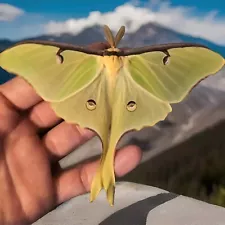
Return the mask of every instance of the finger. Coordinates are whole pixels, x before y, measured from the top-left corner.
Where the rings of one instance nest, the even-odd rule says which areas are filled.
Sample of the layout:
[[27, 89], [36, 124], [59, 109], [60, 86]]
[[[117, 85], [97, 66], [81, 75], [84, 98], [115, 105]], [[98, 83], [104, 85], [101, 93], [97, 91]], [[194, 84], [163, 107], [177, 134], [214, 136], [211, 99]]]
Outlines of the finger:
[[11, 80], [7, 82], [0, 86], [0, 91], [14, 106], [15, 107], [22, 110], [25, 110], [31, 107], [36, 104], [42, 100], [40, 96], [39, 97], [30, 84], [28, 84], [25, 80], [20, 77], [16, 77]]
[[[56, 196], [57, 198], [56, 202], [59, 204], [72, 198], [73, 197], [83, 194], [90, 191], [91, 183], [99, 165], [99, 159], [97, 161], [85, 164], [69, 170], [61, 172], [55, 179]], [[141, 159], [142, 154], [140, 148], [133, 146], [129, 146], [120, 150], [116, 153], [115, 160], [115, 174], [118, 176], [122, 176], [134, 169], [139, 163]]]
[[38, 128], [45, 128], [52, 127], [58, 124], [62, 119], [56, 115], [56, 114], [52, 108], [51, 109], [50, 103], [42, 101], [42, 102], [38, 104], [32, 108], [29, 114], [29, 118], [32, 122]]
[[59, 160], [71, 152], [76, 148], [95, 135], [93, 131], [79, 127], [78, 125], [70, 124], [64, 121], [52, 129], [44, 136], [43, 141], [44, 144], [47, 150], [49, 155], [49, 159], [53, 162], [57, 160], [58, 161]]
[[5, 96], [0, 93], [0, 136], [3, 135], [5, 135], [11, 132], [18, 123], [19, 121], [20, 116], [16, 111], [12, 104], [7, 100]]

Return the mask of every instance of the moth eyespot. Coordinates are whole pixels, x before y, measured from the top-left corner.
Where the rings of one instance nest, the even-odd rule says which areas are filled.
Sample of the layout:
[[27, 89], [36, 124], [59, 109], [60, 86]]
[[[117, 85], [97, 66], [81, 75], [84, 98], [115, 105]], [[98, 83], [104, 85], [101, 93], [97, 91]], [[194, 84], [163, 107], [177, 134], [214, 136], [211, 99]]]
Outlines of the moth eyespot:
[[96, 102], [92, 99], [91, 99], [87, 101], [86, 105], [87, 109], [91, 111], [96, 109]]
[[56, 61], [58, 64], [62, 64], [64, 60], [63, 56], [59, 54], [57, 55], [56, 56]]
[[127, 110], [131, 112], [135, 111], [137, 107], [137, 106], [136, 102], [132, 101], [128, 102], [127, 106]]
[[169, 57], [168, 55], [163, 58], [163, 63], [164, 65], [168, 65], [169, 64], [169, 60], [170, 56]]

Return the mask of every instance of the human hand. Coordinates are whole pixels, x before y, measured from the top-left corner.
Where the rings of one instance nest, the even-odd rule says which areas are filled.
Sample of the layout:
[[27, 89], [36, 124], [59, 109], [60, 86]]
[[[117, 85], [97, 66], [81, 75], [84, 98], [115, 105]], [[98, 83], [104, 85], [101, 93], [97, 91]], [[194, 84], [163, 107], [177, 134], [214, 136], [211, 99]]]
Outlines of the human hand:
[[[57, 167], [58, 161], [96, 134], [88, 129], [83, 129], [76, 125], [69, 124], [57, 117], [50, 107], [49, 103], [43, 101], [35, 92], [29, 84], [19, 77], [15, 78], [0, 86], [0, 203], [0, 225], [7, 225], [11, 224], [16, 225], [30, 224], [57, 206], [73, 197], [83, 194], [89, 191], [93, 177], [99, 164], [99, 160], [82, 164], [70, 169], [63, 171]], [[140, 161], [141, 157], [141, 150], [135, 146], [129, 146], [117, 151], [115, 159], [115, 172], [117, 176], [122, 176], [135, 168]], [[105, 48], [105, 44], [93, 44], [91, 48]]]

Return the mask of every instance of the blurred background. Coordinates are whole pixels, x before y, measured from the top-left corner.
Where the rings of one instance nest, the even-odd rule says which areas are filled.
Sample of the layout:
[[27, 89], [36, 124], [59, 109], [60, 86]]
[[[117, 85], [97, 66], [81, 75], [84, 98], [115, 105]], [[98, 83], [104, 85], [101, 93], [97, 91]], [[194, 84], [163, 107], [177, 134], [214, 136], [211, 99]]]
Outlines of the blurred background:
[[[216, 0], [194, 1], [177, 0], [165, 1], [161, 0], [141, 1], [125, 1], [121, 0], [107, 1], [103, 0], [95, 1], [88, 0], [76, 1], [47, 0], [43, 1], [15, 0], [6, 0], [0, 4], [0, 52], [21, 40], [32, 39], [47, 40], [70, 43], [80, 45], [86, 45], [93, 42], [104, 41], [102, 25], [107, 24], [115, 33], [122, 25], [126, 25], [126, 34], [120, 46], [133, 47], [173, 42], [192, 42], [204, 44], [225, 57], [225, 1]], [[154, 186], [225, 207], [225, 68], [216, 75], [212, 76], [201, 82], [187, 97], [182, 103], [172, 105], [173, 111], [166, 120], [157, 124], [153, 127], [136, 132], [130, 132], [122, 138], [120, 145], [135, 144], [142, 148], [144, 154], [142, 162], [139, 167], [122, 179]], [[100, 153], [101, 147], [99, 140], [93, 139], [91, 144], [86, 144], [76, 158], [83, 159], [91, 154], [96, 155]], [[4, 83], [13, 77], [0, 68], [0, 83]]]

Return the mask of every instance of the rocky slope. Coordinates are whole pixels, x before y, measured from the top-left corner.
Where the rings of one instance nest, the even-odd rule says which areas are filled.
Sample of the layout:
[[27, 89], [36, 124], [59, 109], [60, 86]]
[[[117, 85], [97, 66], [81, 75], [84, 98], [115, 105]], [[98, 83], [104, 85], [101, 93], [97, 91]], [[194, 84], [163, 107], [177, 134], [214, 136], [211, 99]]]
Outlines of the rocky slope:
[[225, 140], [224, 136], [225, 130], [225, 120], [220, 122], [202, 132], [197, 134], [185, 141], [163, 153], [143, 163], [135, 170], [119, 180], [122, 180], [156, 186], [175, 193], [184, 195], [195, 198], [225, 207], [225, 166], [224, 162], [225, 158]]

